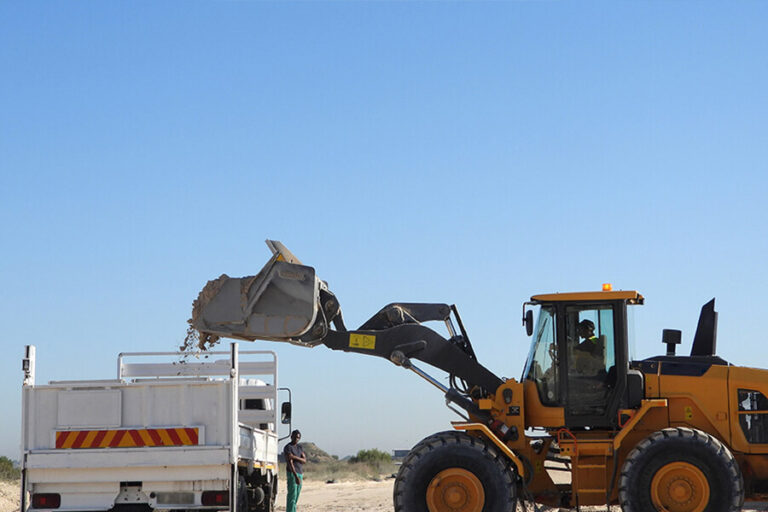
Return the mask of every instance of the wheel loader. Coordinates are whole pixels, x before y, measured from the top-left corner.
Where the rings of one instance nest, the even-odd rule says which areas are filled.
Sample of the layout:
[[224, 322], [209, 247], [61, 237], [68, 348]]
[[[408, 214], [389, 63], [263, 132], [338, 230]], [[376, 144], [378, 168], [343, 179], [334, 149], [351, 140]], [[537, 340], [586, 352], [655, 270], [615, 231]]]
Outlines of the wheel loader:
[[[715, 355], [717, 315], [713, 300], [703, 306], [689, 356], [675, 355], [682, 333], [668, 328], [662, 334], [666, 354], [634, 362], [628, 352], [628, 309], [644, 304], [644, 297], [636, 291], [615, 291], [605, 284], [602, 291], [535, 295], [522, 305], [522, 323], [533, 342], [520, 380], [500, 378], [479, 362], [455, 304], [395, 303], [385, 306], [357, 329], [346, 329], [338, 300], [311, 266], [303, 265], [281, 242], [267, 240], [273, 255], [257, 275], [240, 278], [221, 277], [208, 282], [193, 305], [192, 326], [200, 332], [202, 342], [227, 337], [244, 340], [270, 340], [308, 347], [324, 345], [330, 349], [382, 357], [418, 375], [440, 391], [461, 420], [452, 423], [452, 429], [429, 436], [416, 445], [402, 463], [394, 485], [395, 512], [491, 512], [515, 510], [520, 502], [577, 509], [582, 506], [619, 504], [624, 512], [723, 512], [740, 510], [745, 500], [759, 498], [768, 481], [768, 371], [735, 366]], [[422, 362], [447, 373], [448, 379], [438, 380], [422, 368]]]

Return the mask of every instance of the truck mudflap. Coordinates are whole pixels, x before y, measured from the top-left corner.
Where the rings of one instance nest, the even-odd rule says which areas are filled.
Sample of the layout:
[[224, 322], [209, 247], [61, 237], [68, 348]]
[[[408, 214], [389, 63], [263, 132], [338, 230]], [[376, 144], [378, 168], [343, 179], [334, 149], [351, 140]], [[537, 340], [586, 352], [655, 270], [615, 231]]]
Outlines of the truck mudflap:
[[325, 282], [318, 278], [313, 267], [304, 265], [279, 241], [266, 240], [273, 255], [257, 275], [238, 278], [234, 278], [224, 275], [207, 283], [193, 304], [193, 313], [189, 322], [192, 327], [207, 337], [227, 337], [252, 341], [256, 339], [287, 342], [307, 346], [314, 346], [322, 342], [328, 332], [329, 324], [339, 313], [338, 303]]

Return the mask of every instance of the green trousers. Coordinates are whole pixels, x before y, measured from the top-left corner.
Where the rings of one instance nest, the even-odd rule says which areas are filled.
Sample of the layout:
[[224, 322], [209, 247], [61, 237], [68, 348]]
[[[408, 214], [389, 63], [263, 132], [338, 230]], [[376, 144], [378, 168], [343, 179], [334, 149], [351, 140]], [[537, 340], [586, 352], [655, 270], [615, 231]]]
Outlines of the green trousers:
[[304, 475], [298, 474], [299, 482], [297, 483], [293, 473], [287, 472], [287, 489], [286, 512], [296, 512], [296, 508], [302, 485]]

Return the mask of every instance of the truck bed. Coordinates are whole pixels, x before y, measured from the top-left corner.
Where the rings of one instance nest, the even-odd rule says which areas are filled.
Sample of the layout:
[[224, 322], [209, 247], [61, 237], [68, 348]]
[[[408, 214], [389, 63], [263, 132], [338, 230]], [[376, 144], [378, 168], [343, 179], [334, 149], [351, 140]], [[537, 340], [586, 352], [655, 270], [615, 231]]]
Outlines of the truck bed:
[[[60, 495], [61, 501], [57, 510], [108, 510], [121, 503], [143, 503], [152, 508], [201, 508], [203, 491], [230, 491], [238, 467], [246, 468], [247, 474], [277, 475], [278, 438], [276, 430], [276, 356], [271, 352], [253, 351], [244, 354], [266, 354], [269, 361], [238, 363], [237, 376], [230, 375], [231, 364], [226, 360], [184, 363], [128, 363], [125, 359], [138, 354], [122, 354], [118, 360], [118, 379], [53, 382], [43, 385], [28, 384], [23, 387], [23, 457], [24, 485], [30, 495], [52, 493]], [[241, 376], [271, 374], [271, 383]]]

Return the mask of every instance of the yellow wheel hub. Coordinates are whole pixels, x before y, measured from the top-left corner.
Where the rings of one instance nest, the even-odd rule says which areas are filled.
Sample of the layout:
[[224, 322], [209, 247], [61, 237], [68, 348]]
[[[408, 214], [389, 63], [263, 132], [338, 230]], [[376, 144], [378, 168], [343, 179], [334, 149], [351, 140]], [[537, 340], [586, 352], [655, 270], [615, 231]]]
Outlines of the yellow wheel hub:
[[684, 462], [672, 462], [661, 467], [654, 476], [651, 485], [651, 496], [653, 504], [659, 511], [668, 512], [703, 512], [709, 502], [710, 494], [710, 486], [703, 472], [697, 467], [692, 464]]
[[427, 487], [426, 500], [429, 512], [482, 512], [485, 500], [483, 487], [479, 479], [470, 471], [460, 468], [450, 468], [440, 472], [435, 476]]

